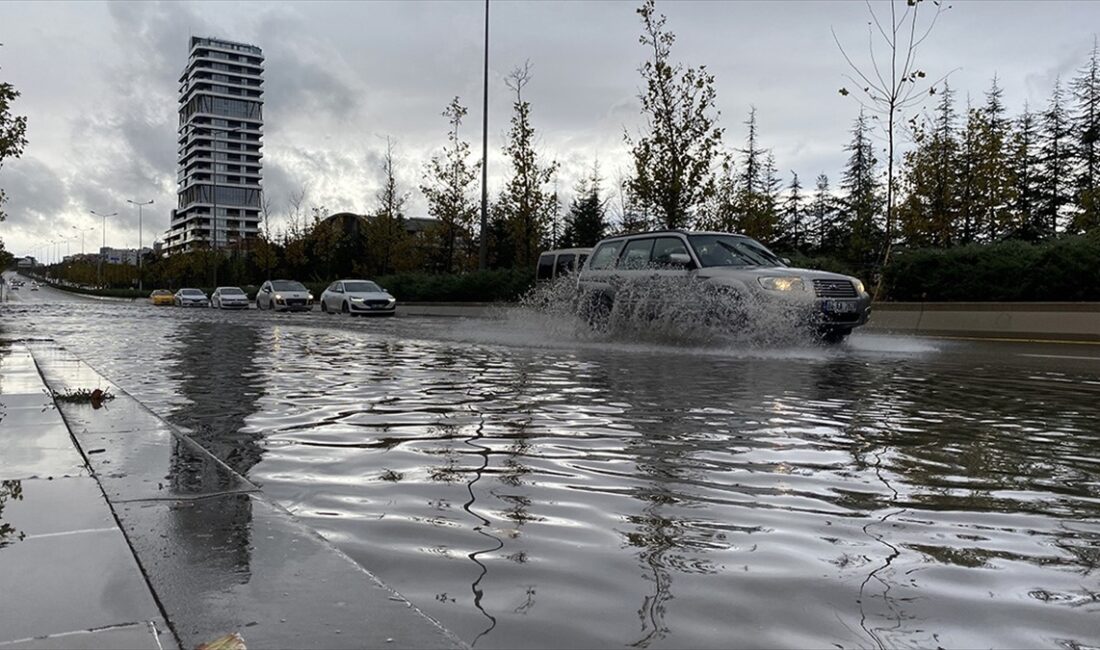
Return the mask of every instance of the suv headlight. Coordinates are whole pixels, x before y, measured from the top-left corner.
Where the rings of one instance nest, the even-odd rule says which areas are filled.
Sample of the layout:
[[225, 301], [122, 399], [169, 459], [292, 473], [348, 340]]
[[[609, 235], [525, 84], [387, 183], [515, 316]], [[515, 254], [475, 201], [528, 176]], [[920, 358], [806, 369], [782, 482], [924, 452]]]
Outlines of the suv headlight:
[[857, 294], [861, 294], [865, 293], [865, 289], [864, 285], [861, 280], [853, 278], [853, 283], [856, 290]]
[[759, 278], [759, 284], [765, 289], [773, 291], [787, 292], [796, 291], [805, 291], [805, 285], [802, 279], [798, 277], [784, 276], [776, 277], [763, 277]]

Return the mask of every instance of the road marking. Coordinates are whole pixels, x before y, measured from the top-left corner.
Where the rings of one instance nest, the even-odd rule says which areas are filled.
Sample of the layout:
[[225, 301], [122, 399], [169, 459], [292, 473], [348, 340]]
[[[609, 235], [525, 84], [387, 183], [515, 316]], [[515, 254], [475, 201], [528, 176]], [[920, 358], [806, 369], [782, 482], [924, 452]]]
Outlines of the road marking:
[[1064, 359], [1100, 361], [1100, 357], [1090, 356], [1057, 355], [1049, 354], [1040, 354], [1018, 353], [1018, 356], [1041, 358]]

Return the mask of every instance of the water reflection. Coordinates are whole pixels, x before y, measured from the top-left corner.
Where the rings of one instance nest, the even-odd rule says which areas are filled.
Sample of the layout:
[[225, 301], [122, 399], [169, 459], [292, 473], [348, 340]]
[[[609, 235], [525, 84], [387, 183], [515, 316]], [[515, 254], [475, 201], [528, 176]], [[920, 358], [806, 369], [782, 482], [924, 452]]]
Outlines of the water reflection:
[[[178, 329], [176, 348], [172, 351], [170, 377], [188, 403], [174, 410], [168, 420], [184, 429], [192, 439], [239, 474], [245, 475], [264, 455], [257, 434], [244, 432], [244, 421], [254, 412], [263, 393], [262, 377], [254, 365], [260, 338], [254, 328], [207, 322], [189, 322]], [[217, 570], [221, 578], [247, 584], [250, 580], [252, 504], [250, 498], [221, 498], [217, 508], [196, 507], [184, 502], [170, 509], [172, 524], [180, 543], [203, 555], [212, 546], [221, 550], [208, 560], [207, 568]], [[187, 486], [204, 486], [207, 490], [224, 480], [221, 469], [202, 458], [199, 451], [185, 441], [177, 440], [174, 449], [171, 478], [178, 492], [195, 492]]]
[[0, 483], [0, 548], [3, 548], [15, 542], [25, 539], [25, 534], [18, 530], [10, 523], [3, 520], [3, 511], [5, 506], [8, 501], [22, 500], [23, 496], [22, 485], [22, 480], [2, 480]]

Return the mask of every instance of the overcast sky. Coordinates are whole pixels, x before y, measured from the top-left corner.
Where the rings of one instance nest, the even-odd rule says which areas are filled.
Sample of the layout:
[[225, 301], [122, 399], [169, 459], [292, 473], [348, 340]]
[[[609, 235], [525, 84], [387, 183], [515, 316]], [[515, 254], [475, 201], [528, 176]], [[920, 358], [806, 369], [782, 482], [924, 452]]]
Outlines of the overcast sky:
[[[125, 200], [156, 200], [145, 212], [144, 242], [163, 235], [175, 202], [177, 81], [187, 58], [189, 35], [206, 35], [259, 44], [266, 57], [264, 188], [282, 212], [290, 189], [306, 185], [309, 204], [357, 212], [370, 210], [379, 181], [379, 155], [387, 135], [396, 139], [400, 180], [411, 193], [410, 214], [423, 215], [424, 203], [417, 189], [426, 160], [445, 140], [446, 123], [439, 113], [456, 94], [471, 108], [464, 130], [479, 158], [483, 3], [475, 2], [167, 2], [0, 2], [0, 77], [23, 92], [14, 109], [29, 118], [27, 152], [0, 169], [0, 184], [10, 196], [0, 234], [11, 252], [42, 254], [42, 242], [77, 235], [74, 226], [97, 228], [86, 236], [88, 251], [100, 245], [100, 224], [88, 211], [120, 213], [107, 224], [108, 246], [137, 246], [137, 210]], [[718, 102], [729, 148], [740, 146], [750, 105], [757, 107], [760, 144], [773, 149], [785, 182], [795, 170], [808, 186], [821, 171], [836, 179], [845, 157], [842, 149], [858, 105], [837, 93], [846, 69], [829, 27], [862, 58], [867, 34], [867, 8], [861, 2], [663, 2], [657, 4], [677, 38], [673, 57], [689, 65], [706, 64], [717, 77]], [[507, 168], [500, 153], [512, 100], [502, 80], [510, 69], [530, 59], [534, 77], [527, 89], [544, 156], [560, 161], [559, 185], [564, 198], [596, 157], [608, 178], [629, 165], [622, 132], [638, 126], [638, 67], [644, 56], [634, 2], [492, 2], [490, 75], [490, 193], [495, 193]], [[955, 1], [921, 51], [920, 66], [933, 78], [951, 71], [951, 86], [978, 99], [997, 73], [1011, 111], [1045, 105], [1055, 78], [1070, 79], [1086, 58], [1100, 23], [1100, 2], [971, 2]], [[69, 247], [79, 252], [79, 237]]]

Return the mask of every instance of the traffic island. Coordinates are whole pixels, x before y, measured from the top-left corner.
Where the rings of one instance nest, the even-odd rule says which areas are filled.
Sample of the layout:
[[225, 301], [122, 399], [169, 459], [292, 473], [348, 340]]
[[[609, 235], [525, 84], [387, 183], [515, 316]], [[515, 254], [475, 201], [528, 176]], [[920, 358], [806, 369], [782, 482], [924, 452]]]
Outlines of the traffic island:
[[239, 634], [248, 648], [364, 648], [465, 648], [460, 640], [263, 494], [260, 489], [80, 360], [50, 341], [27, 344], [51, 394], [64, 395], [99, 389], [115, 397], [96, 406], [91, 401], [59, 400], [55, 404], [87, 466], [75, 475], [95, 485], [110, 508], [112, 522], [125, 535], [127, 555], [138, 564], [159, 608], [141, 612], [141, 620], [163, 620], [182, 648], [193, 648], [233, 633]]

